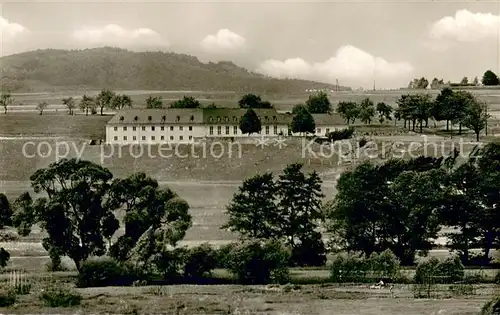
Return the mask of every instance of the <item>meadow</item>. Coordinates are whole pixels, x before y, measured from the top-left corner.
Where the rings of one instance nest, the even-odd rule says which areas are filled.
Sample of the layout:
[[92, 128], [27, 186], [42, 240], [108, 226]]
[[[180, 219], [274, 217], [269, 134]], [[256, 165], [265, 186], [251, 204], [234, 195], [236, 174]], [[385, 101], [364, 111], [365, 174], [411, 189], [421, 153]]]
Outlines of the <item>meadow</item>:
[[[196, 155], [205, 157], [195, 158], [190, 147], [180, 147], [181, 154], [187, 153], [187, 157], [155, 158], [145, 155], [138, 159], [127, 149], [111, 154], [109, 146], [89, 145], [90, 138], [104, 135], [104, 127], [110, 116], [67, 115], [63, 107], [54, 106], [58, 111], [37, 115], [34, 108], [39, 101], [44, 100], [52, 104], [60, 104], [60, 98], [71, 95], [55, 94], [15, 95], [14, 109], [6, 115], [0, 114], [0, 191], [13, 200], [26, 190], [33, 194], [28, 177], [36, 170], [45, 167], [58, 159], [57, 150], [66, 157], [74, 157], [81, 151], [81, 158], [98, 163], [109, 169], [115, 177], [125, 177], [134, 172], [143, 172], [159, 181], [160, 185], [171, 188], [189, 203], [194, 223], [181, 244], [196, 245], [206, 242], [221, 245], [236, 239], [236, 235], [219, 228], [226, 219], [224, 210], [243, 180], [255, 174], [269, 171], [278, 175], [286, 164], [298, 162], [304, 163], [304, 172], [318, 171], [324, 182], [322, 188], [326, 202], [335, 196], [335, 182], [339, 175], [356, 164], [341, 159], [338, 154], [326, 157], [320, 155], [320, 146], [316, 144], [310, 147], [319, 156], [303, 155], [304, 141], [292, 138], [283, 149], [272, 146], [260, 148], [248, 143], [241, 145], [241, 153], [236, 147], [232, 158], [227, 153], [218, 159], [210, 154], [203, 155], [203, 148], [195, 148]], [[371, 290], [364, 286], [338, 286], [323, 284], [319, 285], [306, 285], [290, 290], [283, 287], [245, 286], [170, 286], [154, 287], [77, 289], [84, 297], [81, 307], [56, 310], [60, 314], [73, 314], [80, 311], [95, 313], [156, 313], [170, 311], [174, 314], [385, 314], [459, 314], [464, 315], [477, 314], [484, 303], [494, 295], [497, 288], [491, 285], [478, 285], [476, 295], [446, 299], [414, 299], [410, 285], [398, 285], [392, 294], [386, 290]], [[448, 154], [458, 139], [450, 139], [449, 135], [437, 129], [426, 129], [427, 139], [392, 124], [388, 125], [356, 126], [359, 134], [379, 144], [401, 141], [400, 149], [406, 157], [411, 153], [417, 155], [427, 153], [421, 146], [409, 151], [409, 143], [427, 141], [437, 143], [437, 151], [430, 155]], [[36, 227], [32, 234], [15, 242], [0, 244], [10, 251], [12, 256], [8, 270], [22, 270], [41, 277], [63, 279], [74, 276], [74, 270], [60, 275], [45, 273], [45, 266], [49, 259], [40, 242], [45, 234]], [[210, 94], [199, 92], [124, 91], [131, 95], [138, 107], [149, 94], [174, 100], [186, 95], [197, 97], [205, 104], [214, 103], [235, 106], [238, 96], [234, 94]], [[365, 93], [349, 92], [337, 93], [330, 98], [333, 104], [343, 100], [361, 100], [368, 96], [375, 102], [384, 101], [393, 105], [402, 91], [370, 91]], [[34, 294], [23, 297], [17, 307], [8, 313], [52, 313], [50, 309], [44, 308]], [[294, 95], [264, 96], [280, 110], [290, 110], [295, 104], [306, 101], [307, 93]], [[321, 284], [329, 278], [329, 271], [325, 269], [298, 269], [291, 272], [297, 282], [314, 279]], [[473, 91], [489, 104], [492, 112], [500, 111], [500, 91]], [[46, 143], [42, 149], [44, 156], [26, 157], [25, 153], [32, 154], [41, 142]], [[450, 254], [445, 247], [430, 252], [432, 256], [445, 257]], [[462, 146], [465, 153], [470, 152], [477, 144], [468, 142]], [[393, 153], [385, 155], [377, 151], [371, 159], [378, 161]], [[64, 257], [63, 262], [70, 270], [74, 268], [70, 260]], [[492, 278], [497, 270], [485, 270], [487, 278]], [[492, 119], [490, 132], [495, 130], [497, 119]], [[23, 153], [23, 147], [30, 140], [33, 144], [28, 148]], [[71, 144], [69, 150], [61, 146], [63, 142]], [[473, 139], [472, 135], [465, 134], [466, 141]], [[489, 141], [495, 138], [490, 136], [483, 139]], [[83, 94], [75, 91], [74, 97]]]

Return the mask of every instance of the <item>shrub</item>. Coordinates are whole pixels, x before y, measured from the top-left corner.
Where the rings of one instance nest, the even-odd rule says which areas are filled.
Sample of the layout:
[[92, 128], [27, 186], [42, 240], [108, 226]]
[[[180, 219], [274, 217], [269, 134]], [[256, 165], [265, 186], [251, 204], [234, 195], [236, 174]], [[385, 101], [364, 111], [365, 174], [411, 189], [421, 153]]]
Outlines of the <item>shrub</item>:
[[131, 285], [138, 278], [132, 267], [118, 262], [111, 258], [107, 257], [102, 257], [100, 258], [92, 258], [82, 263], [77, 278], [77, 287], [91, 287], [114, 286]]
[[200, 278], [205, 276], [217, 267], [217, 255], [216, 251], [211, 248], [209, 244], [203, 244], [203, 245], [189, 249], [186, 253], [184, 259], [184, 276], [192, 278]]
[[358, 253], [349, 253], [345, 254], [336, 255], [331, 264], [331, 278], [332, 282], [342, 283], [343, 282], [365, 282], [368, 269], [367, 259], [364, 254]]
[[289, 279], [288, 263], [291, 255], [290, 251], [277, 241], [270, 241], [263, 243], [255, 241], [241, 243], [234, 247], [227, 256], [229, 269], [240, 283], [249, 284], [282, 283], [286, 283]]
[[220, 248], [216, 250], [216, 268], [227, 269], [231, 268], [229, 263], [231, 256], [231, 254], [236, 247], [237, 247], [237, 243], [230, 243], [220, 247]]
[[452, 256], [454, 257], [449, 257], [439, 263], [436, 276], [443, 277], [445, 281], [451, 282], [455, 282], [464, 280], [464, 267], [459, 256]]
[[455, 255], [454, 257], [450, 257], [443, 261], [441, 261], [435, 257], [431, 257], [430, 259], [421, 262], [417, 265], [416, 272], [414, 278], [415, 283], [448, 283], [452, 282], [461, 281], [464, 279], [464, 267], [459, 257]]
[[158, 254], [153, 258], [153, 262], [156, 268], [163, 276], [164, 280], [166, 280], [180, 277], [184, 266], [185, 257], [187, 252], [187, 248], [176, 248], [172, 250], [165, 250]]
[[62, 288], [59, 287], [55, 288], [50, 288], [44, 291], [38, 298], [47, 306], [52, 307], [68, 307], [73, 306], [80, 305], [82, 297], [77, 293], [67, 289], [68, 288]]
[[0, 289], [0, 307], [8, 307], [13, 305], [16, 301], [16, 295], [14, 291], [12, 290], [8, 290]]
[[327, 260], [326, 255], [326, 249], [324, 243], [322, 239], [321, 233], [317, 232], [307, 239], [303, 240], [301, 244], [293, 248], [290, 261], [290, 266], [324, 266]]
[[326, 135], [328, 139], [328, 140], [333, 142], [351, 138], [352, 137], [354, 133], [354, 129], [351, 127], [349, 127], [349, 128], [337, 131], [334, 131], [330, 132]]
[[497, 296], [488, 302], [484, 305], [481, 311], [481, 315], [500, 315], [500, 296]]
[[393, 281], [400, 278], [400, 261], [397, 257], [393, 252], [389, 250], [385, 250], [384, 252], [378, 253], [374, 253], [369, 257], [368, 262], [369, 268], [372, 276], [378, 278], [383, 279], [386, 281]]

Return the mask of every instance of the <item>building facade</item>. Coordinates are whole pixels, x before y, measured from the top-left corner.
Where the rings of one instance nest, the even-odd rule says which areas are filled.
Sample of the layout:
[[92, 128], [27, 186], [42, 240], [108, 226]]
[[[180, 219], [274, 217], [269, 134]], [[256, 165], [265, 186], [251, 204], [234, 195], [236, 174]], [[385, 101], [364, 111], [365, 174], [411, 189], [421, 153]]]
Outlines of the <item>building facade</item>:
[[[177, 109], [170, 108], [166, 109], [126, 109], [119, 112], [106, 124], [106, 143], [119, 145], [140, 144], [185, 143], [191, 143], [197, 140], [211, 138], [234, 138], [294, 136], [300, 136], [291, 132], [290, 125], [293, 117], [291, 114], [279, 113], [274, 109], [255, 109], [262, 126], [261, 132], [248, 135], [241, 132], [239, 125], [241, 119], [247, 110], [238, 108], [232, 109], [225, 108], [221, 109]], [[347, 128], [347, 126], [338, 115], [320, 114], [312, 114], [316, 124], [316, 136], [324, 136], [331, 131]]]

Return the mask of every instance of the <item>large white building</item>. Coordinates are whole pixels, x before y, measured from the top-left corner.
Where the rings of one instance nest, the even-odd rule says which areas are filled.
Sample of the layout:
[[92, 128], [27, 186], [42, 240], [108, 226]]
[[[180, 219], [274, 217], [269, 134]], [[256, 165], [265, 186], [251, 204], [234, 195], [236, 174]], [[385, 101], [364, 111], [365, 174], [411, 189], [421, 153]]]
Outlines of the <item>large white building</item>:
[[[197, 139], [210, 138], [229, 138], [252, 137], [295, 136], [299, 134], [292, 134], [290, 126], [293, 116], [289, 114], [279, 113], [274, 109], [254, 109], [261, 121], [262, 129], [260, 133], [255, 133], [250, 135], [242, 133], [239, 127], [239, 122], [247, 110], [236, 108], [211, 109], [207, 108], [199, 109], [126, 109], [119, 112], [109, 121], [106, 127], [106, 143], [123, 145], [134, 144], [190, 143]], [[336, 114], [312, 114], [316, 124], [316, 136], [324, 136], [331, 131], [347, 128], [347, 126], [342, 118]]]

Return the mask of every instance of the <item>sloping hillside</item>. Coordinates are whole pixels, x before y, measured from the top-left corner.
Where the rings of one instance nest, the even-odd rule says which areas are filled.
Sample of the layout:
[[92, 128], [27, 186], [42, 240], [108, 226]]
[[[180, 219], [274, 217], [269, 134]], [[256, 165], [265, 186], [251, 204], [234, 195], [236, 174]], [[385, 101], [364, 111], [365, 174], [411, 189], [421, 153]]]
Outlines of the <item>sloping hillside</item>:
[[4, 90], [24, 92], [34, 92], [69, 89], [99, 89], [103, 88], [133, 90], [191, 90], [278, 93], [300, 92], [309, 89], [334, 88], [332, 85], [302, 80], [278, 80], [248, 71], [230, 62], [208, 63], [202, 63], [195, 57], [182, 54], [159, 52], [133, 52], [116, 48], [100, 48], [81, 50], [56, 50], [52, 49], [32, 51], [0, 58], [1, 73], [2, 77], [1, 83]]

